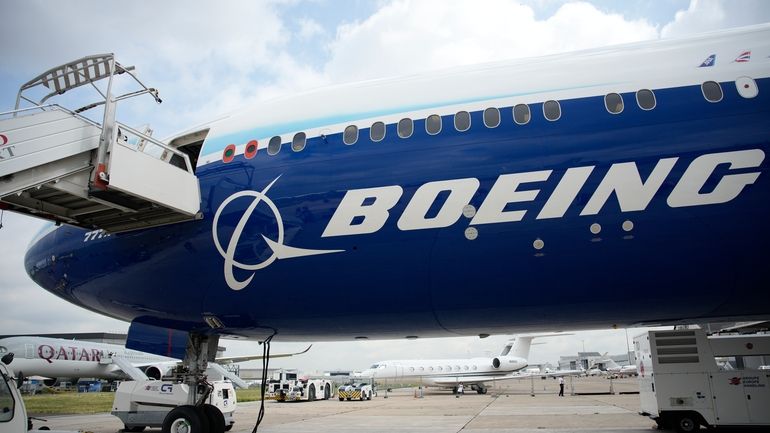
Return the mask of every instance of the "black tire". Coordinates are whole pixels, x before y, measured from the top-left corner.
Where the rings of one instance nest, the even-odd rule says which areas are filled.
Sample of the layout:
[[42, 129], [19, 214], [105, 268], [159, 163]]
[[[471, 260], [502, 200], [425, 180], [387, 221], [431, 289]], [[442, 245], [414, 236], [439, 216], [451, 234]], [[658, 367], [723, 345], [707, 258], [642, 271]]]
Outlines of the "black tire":
[[371, 400], [372, 398], [372, 392], [370, 392], [367, 397], [367, 400]]
[[224, 416], [220, 410], [217, 407], [210, 404], [204, 404], [201, 409], [204, 415], [208, 419], [209, 427], [209, 433], [224, 433], [225, 429], [225, 421]]
[[340, 400], [338, 401], [342, 401], [346, 400], [342, 397], [337, 398]]
[[328, 400], [331, 396], [331, 392], [330, 385], [327, 383], [324, 388], [324, 400]]
[[205, 433], [208, 429], [208, 423], [204, 424], [205, 417], [202, 418], [200, 412], [196, 410], [193, 406], [186, 405], [174, 408], [167, 414], [163, 422], [161, 433], [179, 433], [184, 426], [190, 427], [186, 430], [190, 433]]
[[226, 431], [230, 431], [232, 428], [234, 424], [230, 424], [228, 425], [223, 429]]
[[315, 387], [314, 384], [311, 384], [308, 391], [308, 401], [315, 401], [316, 397]]
[[130, 432], [132, 433], [137, 432], [141, 432], [145, 430], [145, 426], [131, 426], [133, 427], [124, 426], [123, 432]]
[[699, 424], [695, 417], [690, 414], [679, 415], [676, 419], [675, 428], [677, 432], [682, 433], [688, 433], [699, 430]]
[[362, 390], [360, 394], [359, 401], [363, 401], [365, 398], [365, 392]]

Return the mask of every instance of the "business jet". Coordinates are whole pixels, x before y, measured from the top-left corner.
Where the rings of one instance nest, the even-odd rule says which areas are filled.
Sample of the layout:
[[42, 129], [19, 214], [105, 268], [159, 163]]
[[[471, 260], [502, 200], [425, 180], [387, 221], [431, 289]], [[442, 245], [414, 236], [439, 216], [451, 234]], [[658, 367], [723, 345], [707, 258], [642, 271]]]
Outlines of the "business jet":
[[602, 371], [602, 375], [607, 374], [617, 376], [634, 376], [638, 375], [638, 373], [636, 365], [620, 365], [616, 362], [610, 358], [607, 358], [594, 361], [594, 366]]
[[[770, 243], [770, 183], [765, 158], [770, 142], [770, 24], [687, 38], [655, 41], [329, 87], [252, 105], [162, 140], [116, 121], [117, 106], [128, 97], [160, 96], [110, 54], [90, 56], [52, 68], [21, 86], [15, 110], [0, 117], [0, 200], [4, 209], [58, 222], [33, 240], [24, 258], [27, 272], [39, 286], [75, 305], [129, 322], [127, 348], [183, 359], [198, 376], [221, 334], [264, 340], [347, 340], [501, 334], [714, 321], [770, 319], [770, 291], [760, 289], [766, 285], [764, 246]], [[50, 104], [59, 94], [102, 86], [96, 102], [72, 109]], [[137, 91], [118, 95], [113, 80], [137, 81]]]
[[[39, 376], [47, 378], [42, 382], [49, 386], [53, 386], [59, 378], [133, 379], [134, 368], [138, 368], [149, 379], [159, 380], [168, 375], [181, 363], [178, 359], [127, 349], [120, 345], [32, 336], [20, 336], [0, 339], [0, 354], [15, 353], [13, 369], [17, 373], [22, 373], [26, 376]], [[261, 355], [217, 357], [215, 363], [219, 365], [262, 359]], [[227, 377], [239, 386], [245, 387], [244, 382], [228, 371]], [[305, 353], [311, 348], [296, 353], [274, 354], [270, 357], [288, 357]], [[223, 369], [217, 369], [216, 373], [222, 374]]]
[[378, 362], [356, 376], [370, 378], [380, 384], [393, 384], [416, 383], [426, 386], [452, 389], [456, 394], [459, 384], [486, 395], [489, 382], [534, 377], [557, 377], [582, 374], [580, 370], [542, 372], [525, 371], [533, 338], [566, 334], [552, 334], [550, 335], [540, 335], [518, 336], [513, 340], [508, 342], [499, 356], [492, 358], [481, 357], [460, 359], [387, 360]]

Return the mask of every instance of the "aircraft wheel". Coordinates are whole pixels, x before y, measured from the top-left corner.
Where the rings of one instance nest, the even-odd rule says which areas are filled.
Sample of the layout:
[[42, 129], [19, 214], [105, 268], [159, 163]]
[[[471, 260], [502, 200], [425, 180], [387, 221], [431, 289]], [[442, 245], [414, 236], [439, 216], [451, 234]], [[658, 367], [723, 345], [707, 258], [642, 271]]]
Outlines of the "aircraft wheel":
[[699, 425], [697, 421], [689, 414], [683, 414], [678, 417], [675, 426], [677, 432], [684, 433], [689, 433], [695, 431], [699, 429]]
[[220, 410], [217, 407], [210, 404], [204, 404], [201, 409], [203, 415], [207, 418], [209, 425], [209, 433], [224, 433], [225, 429], [225, 421], [224, 416]]
[[162, 428], [162, 433], [205, 433], [208, 429], [208, 420], [199, 413], [193, 406], [186, 405], [174, 408], [165, 417]]

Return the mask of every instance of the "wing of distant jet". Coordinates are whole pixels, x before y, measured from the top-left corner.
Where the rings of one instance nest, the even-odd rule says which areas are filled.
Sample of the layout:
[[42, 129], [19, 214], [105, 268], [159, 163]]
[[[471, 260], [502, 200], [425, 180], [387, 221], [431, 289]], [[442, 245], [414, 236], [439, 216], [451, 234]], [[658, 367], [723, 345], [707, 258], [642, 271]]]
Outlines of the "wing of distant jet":
[[[222, 357], [216, 358], [216, 362], [220, 364], [227, 364], [232, 363], [243, 362], [251, 360], [256, 360], [263, 359], [263, 355], [246, 355], [242, 356]], [[291, 353], [275, 354], [271, 354], [270, 357], [271, 359], [276, 358], [289, 357], [306, 353], [312, 348], [312, 344], [305, 349], [299, 352]]]

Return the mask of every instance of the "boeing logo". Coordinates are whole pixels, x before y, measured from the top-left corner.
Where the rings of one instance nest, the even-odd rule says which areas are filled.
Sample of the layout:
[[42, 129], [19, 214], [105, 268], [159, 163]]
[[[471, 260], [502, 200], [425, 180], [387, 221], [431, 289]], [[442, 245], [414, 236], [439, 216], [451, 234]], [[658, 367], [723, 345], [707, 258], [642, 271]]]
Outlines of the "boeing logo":
[[[238, 281], [232, 269], [236, 268], [248, 271], [254, 271], [265, 268], [278, 259], [285, 259], [341, 252], [345, 250], [318, 250], [297, 248], [284, 245], [284, 225], [279, 210], [272, 200], [266, 194], [280, 176], [275, 179], [260, 192], [254, 191], [242, 191], [234, 194], [225, 199], [216, 211], [212, 225], [212, 234], [214, 243], [219, 253], [224, 259], [224, 273], [226, 282], [232, 290], [241, 290], [249, 284], [254, 276], [253, 272], [249, 277], [242, 281]], [[244, 228], [250, 217], [260, 202], [265, 203], [271, 210], [275, 218], [278, 229], [277, 239], [273, 240], [261, 235], [273, 253], [261, 262], [253, 264], [244, 264], [235, 260], [235, 252]], [[223, 248], [218, 235], [219, 219], [224, 209], [232, 202], [241, 197], [252, 197], [252, 202], [244, 212], [236, 226], [226, 248]]]
[[[480, 181], [475, 178], [445, 180], [426, 183], [418, 188], [397, 221], [397, 226], [401, 231], [443, 228], [455, 224], [462, 215], [470, 217], [470, 226], [523, 221], [528, 210], [507, 210], [512, 204], [534, 201], [541, 190], [523, 185], [547, 181], [553, 175], [553, 169], [531, 172], [504, 174], [499, 176], [477, 210], [468, 211], [468, 205], [480, 186]], [[757, 168], [763, 162], [765, 155], [761, 149], [746, 150], [708, 154], [697, 157], [689, 165], [667, 198], [667, 204], [673, 208], [726, 203], [736, 198], [746, 186], [755, 183], [760, 172], [747, 172], [723, 175], [711, 191], [704, 191], [706, 183], [719, 166], [726, 166], [730, 170]], [[611, 196], [615, 195], [622, 212], [644, 211], [668, 177], [679, 158], [674, 157], [659, 159], [646, 181], [642, 179], [635, 162], [613, 163], [580, 213], [580, 216], [597, 215]], [[401, 186], [393, 185], [347, 191], [323, 232], [322, 237], [368, 234], [379, 231], [390, 217], [390, 212], [404, 194]], [[539, 220], [563, 217], [587, 181], [595, 166], [568, 168], [535, 219]], [[431, 217], [426, 216], [441, 194], [446, 198], [438, 211]]]
[[[538, 188], [522, 186], [547, 181], [553, 173], [553, 169], [531, 172], [504, 174], [499, 176], [478, 208], [469, 211], [468, 206], [480, 186], [478, 178], [452, 179], [425, 183], [418, 188], [406, 205], [396, 224], [403, 231], [444, 228], [453, 225], [464, 215], [470, 219], [469, 226], [523, 221], [528, 210], [509, 210], [512, 204], [534, 201], [540, 192]], [[231, 289], [240, 290], [249, 284], [254, 274], [242, 282], [233, 276], [233, 268], [254, 271], [267, 267], [276, 260], [340, 252], [344, 250], [314, 250], [297, 248], [284, 245], [284, 230], [281, 216], [276, 206], [266, 195], [276, 178], [262, 192], [244, 191], [229, 196], [219, 207], [213, 220], [213, 236], [216, 247], [224, 259], [225, 280]], [[712, 189], [705, 191], [706, 184], [719, 166], [726, 166], [728, 170], [756, 168], [762, 164], [765, 154], [761, 149], [744, 150], [701, 155], [691, 162], [668, 196], [666, 203], [672, 208], [726, 203], [736, 198], [746, 186], [755, 183], [761, 172], [745, 172], [723, 175]], [[614, 193], [622, 212], [644, 211], [666, 180], [679, 158], [673, 157], [659, 159], [646, 180], [642, 179], [635, 162], [625, 162], [612, 164], [581, 211], [580, 216], [597, 215]], [[403, 188], [398, 185], [351, 190], [346, 192], [322, 234], [323, 238], [374, 233], [380, 230], [390, 218], [391, 211], [403, 196]], [[273, 211], [278, 227], [278, 236], [276, 240], [262, 236], [273, 253], [266, 260], [255, 264], [244, 264], [235, 260], [234, 254], [243, 230], [250, 216], [261, 201]], [[585, 185], [595, 166], [568, 168], [534, 219], [538, 220], [563, 217]], [[223, 210], [234, 200], [241, 197], [252, 197], [253, 201], [240, 218], [226, 249], [222, 248], [217, 233], [219, 218]], [[440, 196], [445, 197], [439, 209], [427, 216]]]

